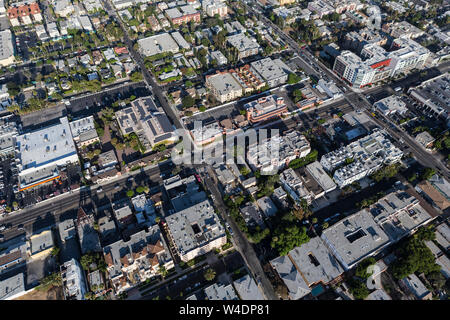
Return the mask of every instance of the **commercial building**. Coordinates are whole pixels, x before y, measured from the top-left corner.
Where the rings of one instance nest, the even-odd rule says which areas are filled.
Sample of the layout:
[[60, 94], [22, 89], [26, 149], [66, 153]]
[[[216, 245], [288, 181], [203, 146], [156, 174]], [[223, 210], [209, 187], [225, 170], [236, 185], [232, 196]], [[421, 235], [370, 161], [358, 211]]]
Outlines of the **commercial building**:
[[202, 145], [210, 143], [215, 141], [215, 139], [220, 137], [223, 136], [224, 131], [222, 127], [216, 122], [211, 122], [213, 123], [205, 124], [199, 127], [195, 127], [189, 131], [192, 138], [194, 142], [198, 145]]
[[87, 117], [76, 120], [69, 122], [73, 138], [78, 147], [83, 148], [81, 147], [86, 146], [96, 142], [100, 142], [95, 126], [95, 121], [92, 115]]
[[[388, 138], [386, 131], [376, 129], [369, 135], [336, 150], [328, 153], [322, 156], [320, 162], [323, 167], [330, 172], [337, 168], [333, 176], [336, 183], [341, 187], [345, 186], [373, 173], [383, 165], [387, 165], [392, 164], [398, 161], [402, 158], [403, 154], [401, 150], [394, 146]], [[351, 164], [345, 164], [349, 162]]]
[[3, 156], [14, 154], [16, 143], [16, 138], [18, 134], [18, 130], [17, 125], [15, 121], [13, 121], [13, 115], [9, 115], [0, 118], [0, 155]]
[[278, 86], [286, 83], [288, 79], [288, 74], [292, 72], [288, 66], [280, 59], [272, 59], [269, 57], [250, 63], [251, 67], [250, 70], [255, 74], [259, 75], [267, 84], [270, 88]]
[[63, 289], [65, 300], [85, 300], [85, 295], [88, 291], [85, 277], [84, 272], [80, 264], [76, 259], [72, 258], [71, 260], [64, 263], [60, 268], [63, 285]]
[[403, 115], [407, 113], [408, 109], [403, 101], [398, 97], [394, 95], [381, 99], [374, 104], [374, 108], [384, 115], [386, 116], [390, 115], [395, 114]]
[[133, 132], [137, 134], [145, 148], [149, 149], [160, 143], [173, 143], [177, 138], [174, 133], [174, 129], [163, 109], [157, 107], [152, 97], [148, 96], [137, 99], [132, 102], [130, 107], [117, 111], [116, 116], [120, 128], [123, 134], [127, 135]]
[[27, 244], [24, 239], [15, 242], [10, 244], [2, 244], [3, 249], [0, 253], [0, 274], [13, 269], [17, 267], [23, 266], [26, 262], [27, 256]]
[[145, 56], [152, 56], [158, 54], [171, 52], [175, 54], [179, 51], [179, 47], [174, 39], [170, 35], [169, 33], [163, 33], [152, 36], [138, 40], [137, 43], [138, 43], [140, 52]]
[[249, 37], [242, 33], [238, 33], [227, 37], [227, 42], [238, 51], [238, 58], [241, 59], [258, 54], [261, 48], [256, 39]]
[[227, 239], [224, 227], [222, 226], [209, 201], [206, 200], [193, 206], [166, 217], [166, 224], [169, 238], [181, 260], [186, 262], [200, 255], [204, 254], [222, 246], [227, 242]]
[[131, 235], [129, 241], [120, 240], [109, 245], [103, 248], [103, 252], [107, 268], [108, 276], [116, 293], [120, 293], [127, 289], [135, 286], [154, 276], [159, 272], [159, 268], [163, 267], [168, 270], [174, 267], [173, 261], [170, 254], [159, 227], [156, 225], [148, 228], [148, 231], [144, 230]]
[[19, 172], [19, 191], [24, 190], [60, 177], [59, 168], [69, 164], [78, 163], [78, 157], [71, 132], [67, 117], [59, 118], [59, 123], [48, 127], [32, 131], [18, 136], [16, 143], [16, 161]]
[[449, 90], [450, 86], [450, 76], [448, 72], [426, 81], [422, 82], [422, 84], [416, 87], [412, 87], [408, 90], [409, 96], [418, 103], [418, 108], [422, 110], [424, 114], [430, 115], [447, 120], [449, 116], [450, 94]]
[[60, 222], [58, 225], [59, 236], [62, 243], [65, 243], [67, 240], [74, 239], [77, 233], [77, 231], [75, 227], [75, 224], [73, 219], [67, 219], [65, 220]]
[[265, 300], [263, 295], [261, 291], [253, 278], [248, 274], [244, 276], [233, 282], [233, 285], [235, 289], [241, 300]]
[[0, 31], [0, 65], [4, 67], [6, 67], [14, 63], [15, 61], [15, 55], [14, 57], [15, 52], [14, 47], [11, 30], [7, 29], [6, 30]]
[[427, 131], [424, 131], [416, 135], [415, 139], [416, 141], [417, 142], [425, 148], [429, 150], [431, 150], [433, 146], [433, 144], [435, 140]]
[[33, 260], [42, 259], [49, 255], [54, 246], [54, 241], [52, 231], [49, 229], [44, 229], [46, 230], [38, 231], [32, 235], [31, 235], [27, 243], [27, 254], [29, 258]]
[[18, 274], [8, 278], [0, 281], [0, 300], [11, 300], [19, 296], [25, 292], [25, 287], [24, 274], [22, 273], [18, 273]]
[[413, 233], [420, 227], [430, 222], [432, 218], [420, 205], [418, 200], [409, 194], [403, 191], [396, 191], [385, 196], [368, 209], [364, 209], [342, 220], [323, 231], [321, 237], [335, 256], [346, 270], [350, 269], [365, 258], [371, 256], [375, 255], [388, 246]]
[[287, 112], [287, 106], [284, 101], [284, 98], [271, 95], [272, 96], [263, 97], [243, 105], [247, 112], [247, 120], [253, 124], [259, 122], [268, 120], [275, 117], [280, 117], [282, 114]]
[[321, 93], [325, 93], [329, 98], [333, 99], [337, 99], [343, 96], [342, 92], [333, 81], [329, 81], [327, 82], [322, 79], [321, 78], [318, 82], [317, 88]]

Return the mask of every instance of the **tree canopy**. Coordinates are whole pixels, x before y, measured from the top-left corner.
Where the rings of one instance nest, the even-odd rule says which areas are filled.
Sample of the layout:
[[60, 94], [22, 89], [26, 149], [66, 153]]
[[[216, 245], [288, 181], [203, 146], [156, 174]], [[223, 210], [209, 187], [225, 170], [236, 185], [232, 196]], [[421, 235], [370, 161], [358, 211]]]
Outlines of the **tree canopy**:
[[291, 250], [296, 247], [308, 242], [310, 238], [308, 236], [306, 232], [306, 227], [299, 227], [295, 225], [293, 226], [281, 226], [277, 227], [272, 238], [271, 247], [276, 249], [280, 255], [285, 255]]
[[441, 268], [435, 261], [435, 257], [430, 249], [426, 246], [425, 241], [433, 240], [435, 236], [431, 229], [425, 228], [421, 228], [420, 230], [403, 244], [399, 251], [399, 259], [392, 265], [392, 273], [397, 279], [401, 279], [415, 272], [423, 273], [426, 275], [435, 272], [439, 272]]

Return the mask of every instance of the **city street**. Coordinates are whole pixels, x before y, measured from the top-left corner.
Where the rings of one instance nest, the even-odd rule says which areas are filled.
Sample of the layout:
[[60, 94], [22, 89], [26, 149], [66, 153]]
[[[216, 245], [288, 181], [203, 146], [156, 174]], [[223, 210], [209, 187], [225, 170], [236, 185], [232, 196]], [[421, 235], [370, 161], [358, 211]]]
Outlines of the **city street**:
[[159, 165], [146, 168], [128, 173], [112, 180], [107, 181], [99, 185], [95, 185], [87, 187], [82, 187], [78, 190], [74, 190], [56, 197], [45, 200], [28, 208], [13, 212], [6, 217], [0, 218], [0, 223], [11, 227], [7, 230], [2, 232], [4, 236], [4, 242], [26, 232], [17, 228], [18, 224], [23, 224], [25, 230], [30, 233], [48, 226], [52, 226], [68, 218], [72, 218], [76, 217], [77, 210], [81, 205], [85, 206], [92, 205], [95, 207], [101, 206], [102, 203], [109, 203], [120, 190], [124, 189], [126, 190], [136, 185], [135, 181], [129, 183], [128, 179], [143, 173], [147, 176], [150, 181], [155, 182], [161, 181], [160, 173], [171, 171], [172, 166], [169, 161]]

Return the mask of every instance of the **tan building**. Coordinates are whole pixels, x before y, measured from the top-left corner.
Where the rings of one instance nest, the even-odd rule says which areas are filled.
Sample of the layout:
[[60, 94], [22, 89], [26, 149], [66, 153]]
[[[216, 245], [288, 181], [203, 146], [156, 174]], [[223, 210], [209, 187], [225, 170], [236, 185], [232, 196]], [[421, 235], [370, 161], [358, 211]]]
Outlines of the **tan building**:
[[297, 1], [295, 0], [279, 0], [280, 7], [281, 6], [282, 6], [295, 3]]
[[239, 83], [230, 73], [226, 72], [218, 72], [217, 74], [206, 77], [206, 85], [211, 91], [214, 96], [218, 101], [222, 103], [236, 99], [243, 95], [243, 91], [242, 87]]

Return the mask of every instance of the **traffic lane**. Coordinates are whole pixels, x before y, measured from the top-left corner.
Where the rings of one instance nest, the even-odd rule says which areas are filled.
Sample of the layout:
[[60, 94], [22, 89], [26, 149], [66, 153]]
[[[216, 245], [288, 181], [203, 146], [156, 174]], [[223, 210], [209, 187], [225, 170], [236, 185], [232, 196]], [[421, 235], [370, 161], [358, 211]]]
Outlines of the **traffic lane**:
[[[232, 229], [233, 233], [233, 239], [238, 250], [240, 251], [250, 270], [253, 274], [257, 282], [261, 283], [264, 293], [268, 299], [275, 300], [279, 300], [271, 284], [265, 275], [259, 260], [253, 248], [237, 226], [234, 221], [227, 213], [227, 209], [222, 199], [222, 196], [217, 187], [217, 180], [213, 171], [208, 167], [209, 175], [204, 174], [202, 173], [203, 178], [208, 188], [213, 194], [215, 199], [215, 203], [217, 208], [221, 214], [223, 219], [228, 222]], [[211, 177], [214, 177], [215, 183], [213, 182]]]
[[[118, 193], [117, 185], [119, 185], [124, 192], [129, 188], [138, 186], [134, 182], [128, 183], [129, 175], [101, 186], [101, 192], [93, 192], [96, 188], [85, 190], [73, 191], [56, 198], [40, 204], [35, 207], [23, 209], [25, 211], [5, 217], [1, 221], [2, 224], [10, 225], [11, 227], [3, 233], [5, 240], [12, 238], [23, 232], [16, 227], [21, 224], [26, 228], [31, 226], [38, 220], [40, 226], [47, 221], [47, 226], [53, 225], [57, 223], [60, 216], [72, 209], [77, 209], [81, 205], [89, 205], [97, 202], [108, 200]], [[165, 164], [161, 167], [165, 169], [161, 171], [159, 167], [149, 169], [142, 171], [147, 175], [149, 180], [153, 182], [162, 180], [160, 177], [161, 172], [165, 172], [171, 170], [172, 166], [169, 164]], [[142, 174], [142, 172], [135, 172], [133, 176]], [[34, 227], [32, 230], [36, 230]]]
[[[401, 137], [407, 146], [408, 145], [417, 159], [422, 165], [432, 167], [436, 169], [444, 175], [445, 177], [450, 178], [450, 171], [439, 161], [429, 154], [419, 146], [407, 135], [404, 132], [397, 128], [398, 131], [393, 130], [386, 120], [381, 121], [381, 120], [377, 118], [371, 117], [372, 121], [382, 127], [394, 138], [398, 141]], [[369, 116], [371, 116], [369, 112], [365, 111]]]

